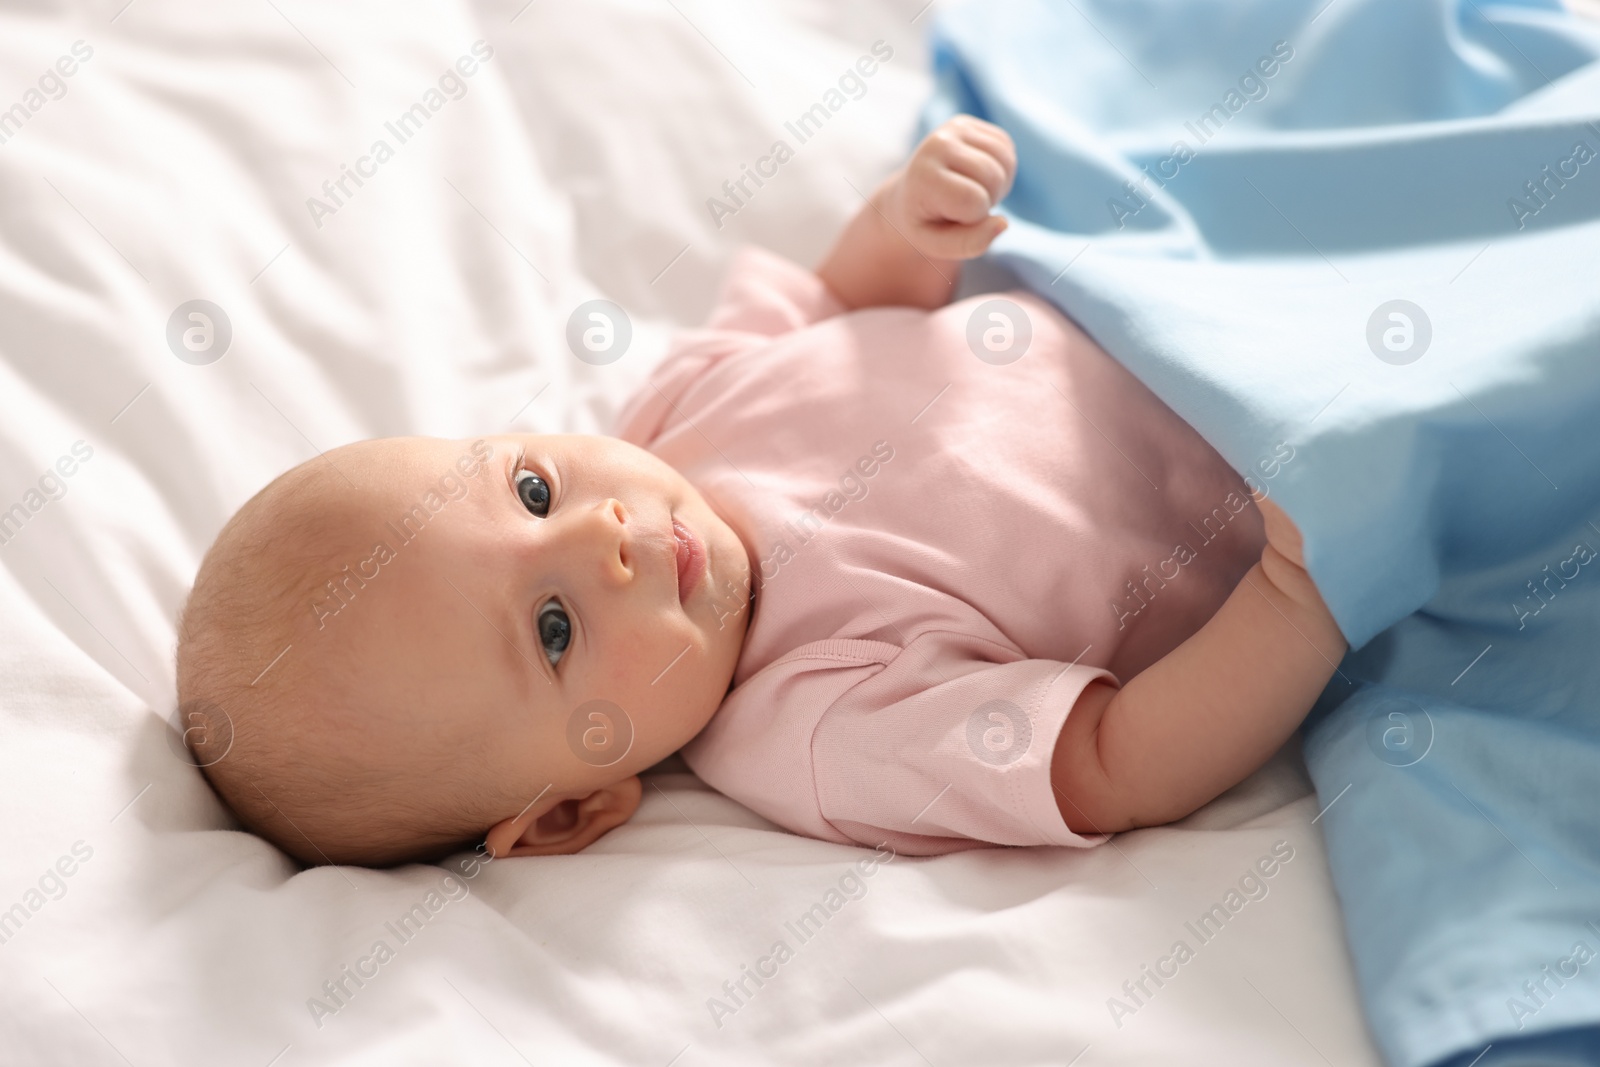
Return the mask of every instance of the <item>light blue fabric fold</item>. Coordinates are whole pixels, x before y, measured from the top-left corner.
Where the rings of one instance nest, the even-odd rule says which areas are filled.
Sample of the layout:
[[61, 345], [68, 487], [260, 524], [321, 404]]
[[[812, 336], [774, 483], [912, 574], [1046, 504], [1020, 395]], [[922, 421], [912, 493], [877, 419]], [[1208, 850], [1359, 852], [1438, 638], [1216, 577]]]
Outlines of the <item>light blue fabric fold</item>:
[[[938, 90], [926, 124], [963, 111], [1000, 123], [1018, 142], [1019, 170], [994, 258], [1074, 318], [1291, 515], [1304, 534], [1308, 567], [1353, 648], [1307, 723], [1306, 753], [1325, 811], [1321, 820], [1371, 1029], [1391, 1064], [1430, 1065], [1502, 1044], [1482, 1062], [1539, 1062], [1539, 1035], [1586, 1056], [1600, 1034], [1600, 62], [1600, 28], [1550, 2], [1476, 3], [1471, 0], [1280, 0], [1266, 2], [1072, 0], [1062, 4], [986, 2], [946, 11], [933, 29]], [[1292, 444], [1295, 458], [1264, 476], [1278, 441]]]

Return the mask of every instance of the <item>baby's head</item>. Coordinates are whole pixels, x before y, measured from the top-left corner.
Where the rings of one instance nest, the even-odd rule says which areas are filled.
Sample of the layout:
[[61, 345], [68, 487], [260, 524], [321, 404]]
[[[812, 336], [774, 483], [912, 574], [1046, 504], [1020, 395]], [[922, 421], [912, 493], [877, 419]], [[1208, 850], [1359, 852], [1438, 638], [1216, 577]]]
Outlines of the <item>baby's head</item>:
[[245, 824], [304, 862], [382, 865], [434, 857], [486, 840], [495, 857], [576, 852], [632, 815], [641, 797], [638, 772], [676, 751], [706, 724], [728, 690], [750, 618], [751, 567], [742, 539], [677, 471], [641, 448], [605, 436], [511, 436], [462, 441], [416, 438], [374, 440], [340, 448], [287, 472], [255, 496], [226, 525], [202, 563], [180, 625], [177, 689], [186, 737], [211, 783]]

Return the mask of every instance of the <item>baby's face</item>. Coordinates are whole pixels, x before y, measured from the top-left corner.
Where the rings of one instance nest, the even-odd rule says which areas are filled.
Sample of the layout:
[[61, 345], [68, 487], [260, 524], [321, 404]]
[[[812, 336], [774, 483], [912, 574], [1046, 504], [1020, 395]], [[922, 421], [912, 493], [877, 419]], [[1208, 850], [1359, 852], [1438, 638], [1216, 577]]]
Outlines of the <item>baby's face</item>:
[[749, 621], [750, 563], [742, 539], [677, 471], [639, 447], [605, 436], [507, 436], [461, 441], [415, 438], [366, 442], [330, 453], [328, 461], [344, 475], [321, 478], [319, 492], [340, 493], [359, 485], [358, 542], [374, 544], [369, 557], [351, 560], [312, 610], [314, 635], [334, 636], [318, 669], [343, 673], [340, 685], [377, 710], [358, 745], [382, 766], [419, 766], [443, 752], [461, 757], [455, 773], [493, 785], [529, 804], [496, 824], [489, 838], [496, 855], [574, 851], [630, 815], [639, 795], [634, 774], [674, 752], [703, 728], [727, 691]]

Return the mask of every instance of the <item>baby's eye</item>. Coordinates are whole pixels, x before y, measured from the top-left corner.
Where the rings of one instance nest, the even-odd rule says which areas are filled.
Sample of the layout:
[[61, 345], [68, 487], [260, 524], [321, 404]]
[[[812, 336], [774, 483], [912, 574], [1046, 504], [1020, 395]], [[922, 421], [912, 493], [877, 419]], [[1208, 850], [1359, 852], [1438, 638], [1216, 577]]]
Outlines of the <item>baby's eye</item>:
[[552, 600], [542, 605], [537, 618], [537, 626], [540, 642], [551, 665], [557, 665], [570, 641], [570, 623], [566, 613], [558, 601]]
[[524, 469], [516, 471], [515, 480], [516, 489], [520, 501], [530, 513], [542, 518], [547, 516], [550, 502], [550, 490], [548, 485], [537, 473]]

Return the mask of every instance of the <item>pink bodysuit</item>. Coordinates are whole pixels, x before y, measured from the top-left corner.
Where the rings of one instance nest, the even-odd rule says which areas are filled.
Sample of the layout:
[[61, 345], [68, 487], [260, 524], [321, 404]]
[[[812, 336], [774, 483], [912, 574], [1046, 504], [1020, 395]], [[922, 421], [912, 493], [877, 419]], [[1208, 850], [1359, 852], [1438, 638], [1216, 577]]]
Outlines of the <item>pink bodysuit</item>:
[[1210, 618], [1260, 554], [1265, 538], [1244, 482], [1198, 434], [1058, 311], [1026, 293], [986, 294], [936, 309], [878, 308], [846, 313], [818, 277], [768, 252], [741, 252], [707, 327], [686, 333], [621, 414], [618, 433], [678, 469], [746, 540], [759, 590], [731, 692], [705, 729], [682, 753], [707, 783], [789, 830], [823, 839], [932, 855], [978, 845], [1092, 845], [1105, 837], [1074, 834], [1065, 824], [1050, 782], [1051, 753], [1066, 717], [1089, 680], [1125, 681], [1175, 647]]

